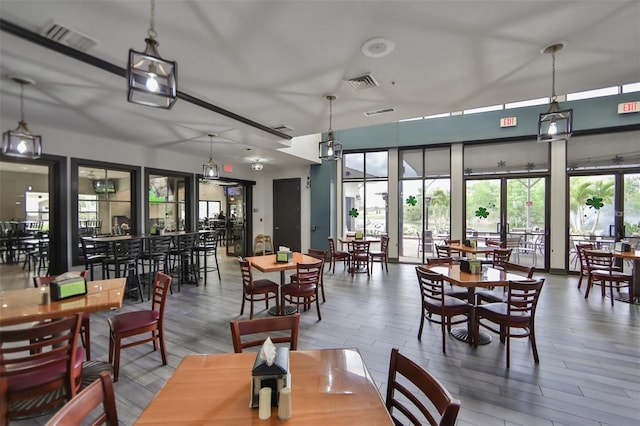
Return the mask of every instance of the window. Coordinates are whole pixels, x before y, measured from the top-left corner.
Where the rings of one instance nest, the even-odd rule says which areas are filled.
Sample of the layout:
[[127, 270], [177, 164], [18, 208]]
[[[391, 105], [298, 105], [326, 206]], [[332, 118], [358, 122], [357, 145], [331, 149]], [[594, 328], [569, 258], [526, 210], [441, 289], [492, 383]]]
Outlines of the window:
[[149, 174], [148, 179], [148, 225], [150, 230], [157, 228], [161, 228], [167, 231], [182, 231], [186, 230], [186, 178], [181, 176], [174, 176], [155, 174]]

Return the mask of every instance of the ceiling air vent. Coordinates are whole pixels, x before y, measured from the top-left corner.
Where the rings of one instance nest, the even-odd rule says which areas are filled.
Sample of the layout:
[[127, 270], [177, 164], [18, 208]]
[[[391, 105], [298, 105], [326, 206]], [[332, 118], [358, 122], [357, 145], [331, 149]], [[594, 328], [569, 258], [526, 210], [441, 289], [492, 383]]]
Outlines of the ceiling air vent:
[[98, 44], [97, 40], [90, 37], [55, 21], [51, 21], [41, 30], [41, 35], [59, 43], [66, 45], [80, 51], [86, 51]]
[[368, 88], [378, 87], [380, 85], [371, 73], [356, 77], [346, 80], [347, 84], [349, 84], [351, 88], [355, 91]]
[[376, 110], [368, 111], [363, 114], [368, 117], [395, 112], [395, 108], [393, 107], [385, 107], [387, 108], [383, 108]]
[[283, 125], [280, 125], [272, 127], [272, 129], [277, 131], [284, 132], [293, 132], [293, 129], [287, 126], [287, 125], [281, 124]]

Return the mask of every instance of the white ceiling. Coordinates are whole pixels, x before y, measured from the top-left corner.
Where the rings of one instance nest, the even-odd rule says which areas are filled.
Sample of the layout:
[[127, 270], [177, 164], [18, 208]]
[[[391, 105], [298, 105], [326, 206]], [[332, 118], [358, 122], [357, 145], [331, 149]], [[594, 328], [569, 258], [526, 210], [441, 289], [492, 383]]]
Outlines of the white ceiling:
[[[333, 130], [359, 127], [445, 112], [549, 96], [551, 91], [551, 56], [541, 54], [542, 48], [559, 41], [566, 45], [557, 55], [557, 92], [561, 94], [640, 81], [640, 1], [523, 1], [363, 1], [253, 1], [157, 0], [155, 28], [161, 57], [178, 62], [178, 90], [269, 127], [288, 125], [291, 137], [319, 133], [328, 130], [329, 110], [325, 94], [337, 94], [333, 107]], [[209, 131], [220, 135], [214, 139], [216, 158], [248, 162], [260, 157], [279, 165], [291, 160], [273, 150], [288, 145], [288, 141], [179, 99], [171, 110], [162, 110], [126, 103], [126, 79], [1, 31], [0, 36], [0, 82], [2, 131], [15, 127], [19, 118], [19, 87], [7, 77], [15, 74], [37, 80], [37, 85], [25, 88], [25, 119], [36, 134], [39, 126], [65, 129], [111, 139], [209, 157]], [[1, 0], [1, 18], [38, 34], [52, 19], [99, 42], [85, 53], [125, 68], [129, 49], [143, 50], [150, 18], [150, 1], [56, 0]], [[365, 57], [361, 48], [367, 40], [380, 37], [393, 41], [396, 47], [384, 58]], [[371, 72], [381, 86], [355, 91], [344, 80]], [[363, 112], [393, 106], [396, 112], [368, 118]]]

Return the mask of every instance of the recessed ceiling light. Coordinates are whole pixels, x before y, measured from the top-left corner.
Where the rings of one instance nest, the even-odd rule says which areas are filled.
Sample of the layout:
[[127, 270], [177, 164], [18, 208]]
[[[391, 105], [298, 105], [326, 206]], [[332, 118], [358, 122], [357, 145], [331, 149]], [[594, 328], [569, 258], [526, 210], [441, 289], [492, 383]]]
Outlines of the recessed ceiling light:
[[363, 44], [361, 49], [363, 54], [368, 57], [377, 58], [386, 56], [393, 51], [396, 43], [391, 40], [383, 38], [374, 38], [367, 41]]

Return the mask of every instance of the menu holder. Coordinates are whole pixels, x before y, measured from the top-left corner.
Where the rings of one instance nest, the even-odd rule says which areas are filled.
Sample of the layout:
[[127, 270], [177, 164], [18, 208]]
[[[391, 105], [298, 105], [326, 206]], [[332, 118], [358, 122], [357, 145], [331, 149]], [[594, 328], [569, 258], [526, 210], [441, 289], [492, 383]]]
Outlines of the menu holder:
[[289, 263], [293, 261], [293, 253], [290, 251], [278, 251], [276, 254], [276, 261], [282, 263]]
[[355, 239], [358, 240], [362, 240], [364, 237], [364, 233], [362, 232], [356, 232], [354, 236]]
[[460, 270], [467, 273], [476, 274], [480, 274], [482, 271], [482, 264], [480, 260], [473, 260], [461, 259], [460, 262]]
[[289, 371], [289, 347], [276, 347], [276, 355], [273, 363], [269, 366], [266, 361], [260, 357], [260, 352], [257, 354], [252, 371], [251, 394], [251, 402], [250, 406], [253, 408], [259, 408], [260, 389], [264, 388], [271, 388], [271, 406], [274, 407], [278, 406], [279, 394], [281, 390], [291, 386], [291, 379]]

